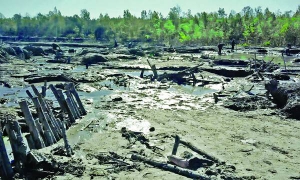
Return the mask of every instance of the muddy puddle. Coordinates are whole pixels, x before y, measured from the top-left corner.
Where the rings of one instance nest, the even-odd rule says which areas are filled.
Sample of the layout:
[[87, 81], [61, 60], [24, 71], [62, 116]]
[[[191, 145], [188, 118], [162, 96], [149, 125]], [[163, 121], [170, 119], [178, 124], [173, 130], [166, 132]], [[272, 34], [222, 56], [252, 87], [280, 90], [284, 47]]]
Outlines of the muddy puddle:
[[18, 106], [18, 101], [21, 99], [28, 99], [28, 95], [26, 94], [26, 90], [31, 90], [31, 88], [29, 87], [24, 87], [26, 88], [20, 87], [8, 88], [1, 86], [0, 87], [0, 97], [7, 99], [7, 101], [4, 105], [7, 107], [16, 106]]
[[173, 86], [169, 88], [168, 87], [168, 91], [178, 93], [184, 93], [192, 95], [200, 96], [211, 93], [218, 91], [216, 89], [212, 89], [203, 87], [187, 85], [175, 85]]

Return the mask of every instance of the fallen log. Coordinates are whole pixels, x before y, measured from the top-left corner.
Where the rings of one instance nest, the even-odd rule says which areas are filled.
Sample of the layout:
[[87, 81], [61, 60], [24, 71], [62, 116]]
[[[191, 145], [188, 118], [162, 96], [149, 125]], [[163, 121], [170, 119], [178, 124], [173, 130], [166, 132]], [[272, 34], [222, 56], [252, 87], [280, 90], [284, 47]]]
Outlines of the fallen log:
[[159, 75], [157, 79], [160, 81], [164, 79], [172, 80], [177, 82], [180, 83], [184, 82], [185, 81], [184, 77], [189, 77], [193, 78], [193, 84], [197, 84], [196, 83], [198, 80], [195, 78], [194, 73], [199, 72], [199, 67], [203, 65], [203, 63], [201, 63], [201, 64], [194, 67], [183, 70], [176, 73], [170, 73], [168, 74], [166, 73]]
[[138, 160], [151, 165], [158, 168], [175, 173], [189, 178], [204, 180], [208, 180], [209, 178], [203, 175], [198, 174], [190, 170], [188, 170], [178, 167], [179, 166], [170, 165], [164, 162], [160, 162], [156, 161], [150, 159], [136, 154], [132, 154], [131, 159], [134, 160]]
[[41, 83], [45, 81], [49, 82], [54, 81], [59, 81], [70, 82], [77, 83], [76, 81], [62, 74], [58, 75], [54, 75], [42, 76], [30, 76], [24, 79], [25, 82], [32, 83]]

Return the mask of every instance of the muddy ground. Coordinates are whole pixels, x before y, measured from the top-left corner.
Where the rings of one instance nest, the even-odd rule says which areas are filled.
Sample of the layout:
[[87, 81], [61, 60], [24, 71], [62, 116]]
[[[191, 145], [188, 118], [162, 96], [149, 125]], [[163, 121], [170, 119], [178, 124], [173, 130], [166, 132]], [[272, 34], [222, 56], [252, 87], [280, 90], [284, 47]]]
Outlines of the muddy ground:
[[[2, 87], [0, 87], [1, 101], [0, 111], [2, 115], [9, 113], [15, 114], [20, 123], [24, 118], [18, 104], [21, 99], [29, 99], [25, 92], [34, 83], [39, 89], [45, 80], [58, 88], [68, 81], [73, 81], [88, 113], [68, 129], [67, 135], [74, 153], [72, 157], [66, 156], [63, 139], [53, 146], [35, 151], [45, 157], [48, 165], [29, 169], [25, 176], [30, 179], [190, 179], [186, 176], [180, 175], [132, 158], [135, 154], [163, 163], [169, 163], [167, 156], [171, 155], [174, 143], [174, 136], [178, 135], [183, 141], [188, 142], [197, 148], [215, 158], [215, 162], [182, 144], [178, 146], [177, 156], [184, 158], [196, 157], [213, 163], [200, 163], [198, 168], [190, 170], [208, 179], [300, 179], [300, 124], [299, 120], [290, 118], [270, 99], [266, 98], [265, 82], [275, 77], [282, 77], [283, 63], [269, 72], [265, 72], [263, 80], [255, 75], [248, 60], [241, 60], [237, 58], [241, 56], [254, 57], [255, 52], [258, 60], [265, 56], [281, 57], [280, 48], [268, 49], [267, 54], [261, 54], [255, 49], [239, 49], [232, 53], [227, 51], [220, 57], [210, 47], [197, 52], [169, 52], [160, 48], [142, 49], [140, 55], [123, 47], [116, 48], [86, 48], [85, 54], [78, 53], [82, 49], [77, 49], [77, 55], [64, 53], [71, 58], [71, 63], [53, 63], [54, 55], [33, 56], [24, 60], [10, 55], [0, 67]], [[299, 83], [297, 55], [285, 58], [291, 63], [284, 75], [288, 76], [289, 80], [280, 79], [280, 83]], [[158, 69], [159, 78], [154, 79], [147, 60]], [[175, 74], [189, 69], [188, 73], [179, 77], [175, 75], [167, 77], [163, 74]], [[48, 88], [46, 98], [56, 101]], [[144, 77], [140, 77], [141, 70], [144, 69]], [[17, 173], [15, 178], [25, 178]], [[230, 60], [225, 62], [217, 61], [221, 59]], [[66, 52], [69, 47], [63, 47]], [[85, 64], [89, 65], [87, 70]]]

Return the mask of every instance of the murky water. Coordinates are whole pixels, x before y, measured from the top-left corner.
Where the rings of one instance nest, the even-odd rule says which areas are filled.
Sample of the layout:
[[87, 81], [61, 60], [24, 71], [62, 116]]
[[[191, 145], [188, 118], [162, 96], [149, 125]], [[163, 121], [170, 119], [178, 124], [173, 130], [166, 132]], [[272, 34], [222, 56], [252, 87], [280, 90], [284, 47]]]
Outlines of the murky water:
[[190, 94], [200, 96], [210, 93], [216, 92], [217, 90], [207, 88], [203, 87], [187, 85], [175, 85], [177, 86], [173, 86], [168, 89], [169, 91], [173, 92], [177, 92]]
[[18, 106], [18, 102], [22, 99], [29, 99], [28, 95], [26, 94], [26, 90], [30, 90], [32, 88], [28, 87], [23, 88], [21, 87], [8, 88], [1, 86], [0, 87], [0, 97], [2, 97], [8, 99], [8, 102], [4, 105], [7, 107], [14, 106]]
[[[8, 102], [3, 105], [7, 107], [12, 107], [19, 106], [19, 104], [18, 103], [23, 99], [30, 101], [30, 99], [26, 92], [28, 90], [30, 91], [33, 96], [34, 94], [31, 87], [30, 86], [26, 87], [18, 87], [8, 88], [0, 86], [0, 97], [2, 97], [8, 99]], [[46, 99], [51, 100], [54, 102], [54, 106], [57, 107], [58, 105], [58, 101], [57, 103], [55, 97], [53, 94], [51, 90], [47, 89], [46, 92]], [[41, 87], [40, 86], [36, 86], [39, 91], [41, 91]]]

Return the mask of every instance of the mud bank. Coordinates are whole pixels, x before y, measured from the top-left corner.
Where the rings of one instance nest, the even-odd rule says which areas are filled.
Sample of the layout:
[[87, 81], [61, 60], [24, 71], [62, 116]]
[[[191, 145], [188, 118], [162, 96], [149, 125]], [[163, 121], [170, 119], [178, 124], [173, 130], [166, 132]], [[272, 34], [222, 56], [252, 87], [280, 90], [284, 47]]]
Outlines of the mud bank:
[[[123, 46], [98, 52], [86, 45], [87, 53], [68, 54], [67, 49], [74, 46], [63, 45], [67, 48], [62, 59], [71, 57], [70, 62], [64, 61], [53, 63], [47, 63], [47, 59], [54, 61], [55, 55], [33, 56], [27, 60], [23, 60], [16, 56], [6, 55], [5, 63], [1, 63], [0, 114], [4, 117], [11, 113], [21, 125], [22, 133], [30, 133], [24, 121], [24, 116], [18, 104], [22, 100], [29, 100], [26, 91], [34, 84], [40, 92], [46, 80], [59, 90], [66, 91], [65, 83], [73, 82], [87, 114], [76, 120], [67, 131], [67, 137], [74, 154], [68, 156], [63, 140], [38, 150], [27, 149], [28, 158], [37, 153], [42, 160], [38, 162], [29, 161], [22, 172], [14, 167], [14, 178], [48, 179], [190, 179], [296, 179], [300, 177], [299, 136], [300, 123], [297, 114], [299, 105], [297, 89], [299, 82], [298, 72], [286, 73], [283, 66], [270, 61], [263, 61], [259, 58], [246, 60], [226, 58], [230, 56], [250, 55], [255, 49], [244, 49], [218, 56], [212, 47], [204, 47], [156, 48], [141, 48], [139, 54]], [[46, 99], [50, 103], [54, 113], [60, 114], [61, 110], [50, 88], [46, 88]], [[87, 61], [89, 51], [106, 60], [104, 61]], [[11, 151], [9, 141], [5, 139], [6, 150]], [[150, 55], [150, 51], [155, 50], [160, 56]], [[179, 158], [176, 160], [170, 158], [171, 154]], [[180, 137], [180, 142], [176, 145], [176, 137]], [[179, 162], [189, 162], [188, 167]], [[268, 49], [268, 52], [276, 52], [276, 49]], [[2, 128], [6, 121], [1, 121]], [[34, 112], [34, 118], [39, 117]], [[297, 62], [292, 65], [297, 67]], [[10, 160], [15, 158], [10, 155]], [[288, 65], [287, 70], [292, 69]], [[210, 54], [208, 59], [206, 53]]]

